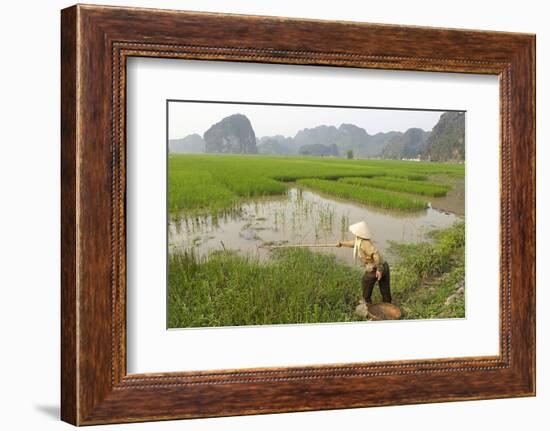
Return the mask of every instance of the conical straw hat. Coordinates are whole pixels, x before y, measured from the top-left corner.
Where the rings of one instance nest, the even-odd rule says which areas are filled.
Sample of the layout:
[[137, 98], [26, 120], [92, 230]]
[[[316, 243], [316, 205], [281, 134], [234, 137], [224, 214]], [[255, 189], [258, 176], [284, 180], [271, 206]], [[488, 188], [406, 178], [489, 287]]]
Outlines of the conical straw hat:
[[349, 226], [349, 228], [350, 232], [354, 234], [356, 236], [365, 239], [371, 239], [371, 233], [367, 224], [365, 221], [360, 221], [362, 222], [359, 222]]

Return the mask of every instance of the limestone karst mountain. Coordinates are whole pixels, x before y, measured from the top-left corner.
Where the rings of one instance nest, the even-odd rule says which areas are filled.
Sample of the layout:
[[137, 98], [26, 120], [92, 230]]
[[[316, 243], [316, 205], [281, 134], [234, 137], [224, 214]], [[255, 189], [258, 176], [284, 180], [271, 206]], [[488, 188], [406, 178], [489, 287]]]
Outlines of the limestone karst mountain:
[[428, 160], [441, 162], [444, 161], [465, 161], [465, 112], [444, 112], [441, 116], [438, 122], [434, 127], [427, 141], [425, 150], [422, 157]]
[[203, 138], [205, 142], [205, 153], [227, 153], [254, 154], [258, 153], [256, 142], [256, 136], [249, 120], [245, 115], [239, 114], [234, 114], [224, 118], [219, 122], [213, 125], [204, 133]]

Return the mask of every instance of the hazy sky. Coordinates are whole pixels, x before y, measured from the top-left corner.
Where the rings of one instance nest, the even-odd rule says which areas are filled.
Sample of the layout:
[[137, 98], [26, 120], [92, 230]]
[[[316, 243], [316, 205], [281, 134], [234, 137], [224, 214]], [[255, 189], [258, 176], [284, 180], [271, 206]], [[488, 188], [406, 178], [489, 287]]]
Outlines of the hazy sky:
[[237, 113], [245, 114], [250, 121], [257, 137], [270, 136], [279, 134], [294, 137], [299, 130], [306, 128], [311, 128], [321, 125], [333, 125], [338, 127], [343, 123], [351, 123], [363, 128], [371, 135], [379, 132], [396, 131], [405, 131], [412, 127], [419, 127], [429, 132], [437, 122], [443, 111], [428, 111], [338, 108], [255, 105], [247, 105], [207, 103], [169, 102], [169, 139], [180, 138], [196, 133], [202, 136], [209, 127], [230, 115]]

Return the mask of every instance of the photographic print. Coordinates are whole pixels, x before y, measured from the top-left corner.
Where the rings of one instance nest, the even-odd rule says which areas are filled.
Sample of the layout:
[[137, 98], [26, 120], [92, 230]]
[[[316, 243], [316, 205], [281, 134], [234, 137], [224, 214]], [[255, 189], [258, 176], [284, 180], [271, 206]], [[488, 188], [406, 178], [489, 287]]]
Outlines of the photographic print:
[[465, 111], [448, 110], [400, 109], [348, 106], [330, 106], [184, 100], [168, 100], [167, 105], [167, 270], [167, 327], [182, 328], [349, 322], [355, 321], [465, 318]]

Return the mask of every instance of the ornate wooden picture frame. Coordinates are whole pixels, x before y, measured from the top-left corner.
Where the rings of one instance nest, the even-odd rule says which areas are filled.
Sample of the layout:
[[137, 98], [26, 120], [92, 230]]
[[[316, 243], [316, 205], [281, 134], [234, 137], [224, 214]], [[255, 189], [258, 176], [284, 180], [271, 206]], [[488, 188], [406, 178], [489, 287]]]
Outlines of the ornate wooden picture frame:
[[[356, 23], [78, 5], [62, 11], [61, 44], [62, 53], [61, 134], [62, 245], [61, 416], [64, 421], [80, 425], [360, 407], [535, 395], [535, 35]], [[133, 374], [126, 373], [126, 265], [125, 254], [126, 60], [131, 56], [302, 65], [324, 65], [359, 68], [470, 73], [498, 75], [500, 84], [501, 213], [500, 224], [500, 355], [487, 357], [465, 357], [417, 360], [216, 371]]]

